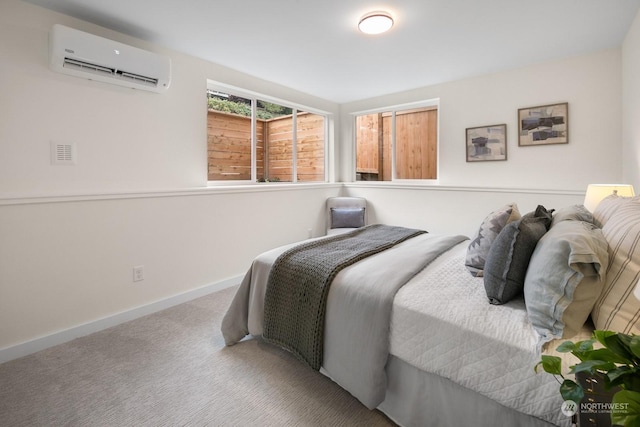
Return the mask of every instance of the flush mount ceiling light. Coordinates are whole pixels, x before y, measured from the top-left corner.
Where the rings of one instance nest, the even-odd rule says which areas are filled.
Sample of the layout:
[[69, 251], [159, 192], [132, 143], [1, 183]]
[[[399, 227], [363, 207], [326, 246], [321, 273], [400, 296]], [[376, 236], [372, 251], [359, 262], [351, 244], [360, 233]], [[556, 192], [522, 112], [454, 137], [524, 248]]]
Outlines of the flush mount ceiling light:
[[366, 34], [379, 34], [383, 33], [387, 31], [392, 27], [394, 22], [393, 19], [389, 13], [380, 11], [366, 13], [360, 20], [358, 26], [360, 31]]

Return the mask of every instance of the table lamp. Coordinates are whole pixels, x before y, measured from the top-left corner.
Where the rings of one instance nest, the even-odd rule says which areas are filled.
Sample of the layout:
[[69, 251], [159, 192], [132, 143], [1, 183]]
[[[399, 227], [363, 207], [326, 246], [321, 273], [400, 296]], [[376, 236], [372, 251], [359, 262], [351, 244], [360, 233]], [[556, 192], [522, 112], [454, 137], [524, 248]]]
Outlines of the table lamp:
[[634, 190], [632, 185], [624, 184], [589, 184], [585, 195], [584, 206], [592, 213], [603, 198], [613, 194], [620, 196], [630, 197], [635, 195]]

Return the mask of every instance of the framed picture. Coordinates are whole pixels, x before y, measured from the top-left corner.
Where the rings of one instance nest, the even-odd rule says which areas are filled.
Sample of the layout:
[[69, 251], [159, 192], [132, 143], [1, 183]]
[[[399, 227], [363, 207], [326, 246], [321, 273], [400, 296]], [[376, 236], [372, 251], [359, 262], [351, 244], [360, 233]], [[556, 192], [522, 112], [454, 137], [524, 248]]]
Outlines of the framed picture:
[[499, 124], [487, 126], [468, 128], [466, 130], [466, 161], [470, 162], [507, 160], [506, 128], [506, 124]]
[[564, 144], [568, 143], [568, 103], [555, 104], [518, 109], [518, 133], [519, 137], [518, 146], [524, 146], [544, 145], [557, 144]]

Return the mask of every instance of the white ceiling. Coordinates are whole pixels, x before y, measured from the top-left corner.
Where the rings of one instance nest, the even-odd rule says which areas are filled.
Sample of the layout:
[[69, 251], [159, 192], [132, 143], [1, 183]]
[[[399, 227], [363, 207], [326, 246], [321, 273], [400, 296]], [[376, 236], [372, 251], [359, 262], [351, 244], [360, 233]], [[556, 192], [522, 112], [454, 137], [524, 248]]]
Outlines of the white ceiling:
[[[273, 82], [338, 103], [343, 103], [556, 59], [620, 46], [640, 6], [639, 0], [319, 0], [25, 0], [87, 21], [225, 66]], [[357, 22], [361, 16], [372, 10], [386, 10], [393, 14], [396, 24], [388, 34], [367, 37], [357, 31]]]

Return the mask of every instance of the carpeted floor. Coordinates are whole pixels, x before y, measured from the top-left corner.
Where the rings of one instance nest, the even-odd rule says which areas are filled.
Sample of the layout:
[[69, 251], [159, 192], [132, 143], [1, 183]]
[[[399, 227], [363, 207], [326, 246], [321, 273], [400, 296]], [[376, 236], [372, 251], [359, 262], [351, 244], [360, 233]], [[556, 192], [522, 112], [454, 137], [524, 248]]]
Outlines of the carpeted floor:
[[391, 426], [395, 425], [378, 411], [370, 411], [329, 379], [305, 366], [285, 351], [253, 338], [231, 347], [225, 347], [220, 330], [220, 323], [235, 291], [233, 287], [157, 313], [0, 365], [0, 426], [294, 426]]

